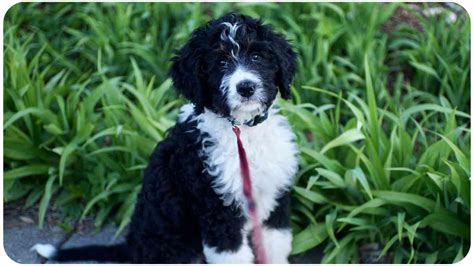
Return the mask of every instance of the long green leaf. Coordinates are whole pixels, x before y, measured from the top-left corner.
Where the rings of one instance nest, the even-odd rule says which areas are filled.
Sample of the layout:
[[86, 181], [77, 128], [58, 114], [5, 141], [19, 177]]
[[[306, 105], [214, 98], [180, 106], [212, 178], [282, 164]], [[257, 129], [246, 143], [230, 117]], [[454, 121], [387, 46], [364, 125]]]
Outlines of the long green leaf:
[[49, 170], [50, 166], [42, 164], [35, 164], [33, 165], [28, 165], [20, 167], [4, 172], [4, 180], [11, 180], [30, 176], [37, 175], [35, 176], [47, 174]]

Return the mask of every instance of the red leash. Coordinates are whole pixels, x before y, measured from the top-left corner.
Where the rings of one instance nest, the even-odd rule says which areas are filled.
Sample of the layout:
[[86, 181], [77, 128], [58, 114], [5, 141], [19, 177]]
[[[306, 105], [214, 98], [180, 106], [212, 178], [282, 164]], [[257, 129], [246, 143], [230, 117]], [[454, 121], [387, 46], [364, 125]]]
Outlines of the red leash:
[[266, 264], [267, 262], [266, 255], [263, 243], [263, 235], [261, 225], [259, 221], [256, 209], [256, 204], [252, 192], [252, 186], [250, 176], [250, 172], [248, 163], [246, 153], [241, 141], [240, 136], [240, 128], [237, 126], [233, 126], [232, 129], [235, 134], [237, 138], [237, 142], [239, 157], [241, 173], [243, 184], [243, 191], [248, 203], [248, 209], [250, 217], [252, 221], [253, 228], [252, 235], [252, 241], [256, 257], [256, 264]]

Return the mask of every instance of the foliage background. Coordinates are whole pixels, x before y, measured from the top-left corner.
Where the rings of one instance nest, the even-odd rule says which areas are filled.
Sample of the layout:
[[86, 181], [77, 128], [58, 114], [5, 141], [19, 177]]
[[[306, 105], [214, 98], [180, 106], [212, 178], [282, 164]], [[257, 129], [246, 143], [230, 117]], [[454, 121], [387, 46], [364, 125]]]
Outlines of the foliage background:
[[[97, 227], [112, 221], [118, 224], [120, 233], [129, 221], [141, 182], [142, 171], [152, 150], [173, 124], [182, 99], [175, 94], [167, 74], [172, 51], [184, 43], [192, 30], [210, 19], [231, 11], [238, 11], [264, 19], [292, 41], [299, 55], [299, 69], [293, 88], [292, 102], [280, 102], [280, 107], [297, 132], [301, 152], [300, 169], [293, 191], [292, 218], [294, 235], [293, 254], [298, 254], [319, 245], [324, 247], [324, 263], [383, 261], [387, 262], [450, 263], [465, 257], [470, 245], [470, 20], [462, 8], [437, 4], [411, 5], [400, 3], [381, 4], [281, 3], [246, 4], [226, 3], [151, 3], [143, 4], [81, 3], [20, 3], [9, 9], [4, 21], [4, 202], [22, 202], [25, 209], [38, 206], [38, 223], [41, 228], [48, 210], [54, 208], [60, 211], [65, 230], [78, 217], [93, 216]], [[375, 245], [375, 256], [363, 248]]]

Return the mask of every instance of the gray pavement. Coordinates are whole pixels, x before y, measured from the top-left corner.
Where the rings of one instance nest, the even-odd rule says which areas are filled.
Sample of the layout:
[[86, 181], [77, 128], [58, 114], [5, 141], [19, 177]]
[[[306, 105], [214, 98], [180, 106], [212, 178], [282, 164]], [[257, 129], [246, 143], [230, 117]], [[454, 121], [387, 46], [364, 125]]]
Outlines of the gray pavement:
[[[19, 263], [45, 263], [35, 252], [31, 252], [30, 249], [35, 243], [51, 244], [56, 245], [63, 241], [67, 235], [60, 227], [50, 224], [46, 224], [43, 229], [39, 229], [37, 223], [30, 218], [26, 218], [22, 216], [5, 214], [4, 219], [4, 247], [7, 254], [11, 259]], [[116, 231], [116, 227], [112, 225], [106, 225], [99, 233], [89, 222], [82, 226], [78, 232], [72, 234], [63, 245], [63, 247], [74, 247], [95, 244], [112, 244], [123, 241], [123, 234], [114, 240], [113, 237]], [[322, 255], [322, 248], [317, 248], [300, 255], [291, 257], [290, 260], [293, 263], [320, 263]], [[76, 262], [73, 264], [90, 263], [95, 262]], [[29, 217], [35, 217], [30, 215]]]
[[[63, 230], [56, 226], [46, 225], [41, 231], [35, 223], [27, 225], [10, 228], [4, 228], [4, 247], [7, 254], [11, 259], [19, 263], [42, 263], [42, 260], [36, 254], [36, 252], [31, 252], [30, 249], [35, 243], [51, 244], [55, 245], [62, 241], [66, 234]], [[113, 237], [116, 231], [115, 227], [111, 225], [108, 225], [101, 231], [97, 233], [93, 230], [89, 229], [83, 232], [73, 234], [63, 246], [64, 247], [74, 247], [95, 244], [112, 244], [118, 242], [123, 241], [123, 236], [114, 240]], [[82, 264], [86, 262], [78, 262]]]

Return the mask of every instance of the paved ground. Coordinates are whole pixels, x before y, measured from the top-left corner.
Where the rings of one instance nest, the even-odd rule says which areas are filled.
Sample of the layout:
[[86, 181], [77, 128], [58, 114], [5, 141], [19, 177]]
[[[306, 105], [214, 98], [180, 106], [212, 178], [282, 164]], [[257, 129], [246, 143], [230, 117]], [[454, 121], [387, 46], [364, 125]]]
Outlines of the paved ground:
[[[37, 224], [33, 218], [34, 213], [26, 213], [24, 216], [17, 211], [13, 212], [5, 208], [4, 223], [4, 247], [7, 254], [10, 258], [19, 263], [45, 263], [35, 253], [29, 250], [35, 243], [46, 243], [57, 244], [64, 240], [67, 234], [57, 226], [49, 224], [45, 225], [43, 229], [39, 229]], [[72, 247], [93, 244], [112, 244], [124, 240], [122, 235], [114, 241], [113, 237], [116, 231], [116, 227], [109, 225], [99, 232], [95, 231], [94, 227], [87, 223], [80, 226], [79, 232], [72, 234], [62, 247]], [[321, 247], [310, 251], [302, 255], [292, 257], [290, 260], [293, 263], [320, 263], [322, 255]], [[86, 262], [78, 262], [81, 263], [88, 263]]]
[[[46, 226], [41, 231], [35, 224], [26, 226], [11, 228], [4, 228], [4, 247], [8, 256], [15, 261], [19, 263], [42, 263], [41, 259], [36, 254], [36, 253], [29, 250], [35, 243], [46, 243], [57, 244], [63, 239], [66, 234], [59, 228], [55, 226]], [[113, 237], [116, 229], [112, 226], [106, 226], [101, 232], [97, 233], [91, 230], [90, 232], [75, 234], [64, 244], [64, 247], [70, 247], [81, 246], [91, 244], [110, 244], [122, 240], [121, 237], [114, 242]]]
[[19, 263], [45, 263], [35, 252], [31, 252], [30, 249], [36, 243], [50, 244], [57, 245], [65, 240], [63, 247], [73, 247], [94, 244], [111, 244], [123, 241], [123, 235], [114, 240], [114, 235], [117, 229], [112, 225], [105, 226], [99, 233], [95, 228], [89, 219], [79, 225], [74, 233], [68, 234], [57, 225], [59, 220], [55, 212], [50, 210], [47, 215], [43, 229], [39, 229], [36, 218], [37, 216], [37, 211], [33, 209], [24, 211], [20, 205], [9, 204], [4, 206], [4, 237], [3, 242], [5, 251], [10, 258]]

